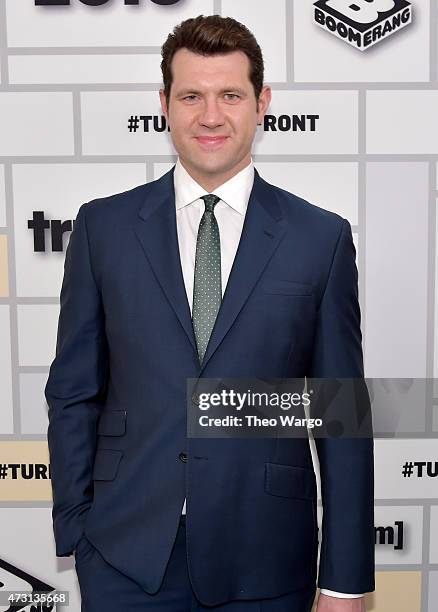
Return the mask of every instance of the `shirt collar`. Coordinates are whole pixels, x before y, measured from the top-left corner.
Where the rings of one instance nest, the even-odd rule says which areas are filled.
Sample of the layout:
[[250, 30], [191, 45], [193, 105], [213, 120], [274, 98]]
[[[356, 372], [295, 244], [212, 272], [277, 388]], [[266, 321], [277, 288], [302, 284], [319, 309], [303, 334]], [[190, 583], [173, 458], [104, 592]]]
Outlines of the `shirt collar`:
[[[214, 190], [214, 194], [235, 210], [243, 215], [245, 214], [254, 181], [254, 166], [252, 158], [250, 163], [243, 169], [227, 181]], [[175, 204], [177, 210], [199, 199], [200, 197], [209, 193], [194, 180], [183, 166], [178, 158], [175, 167], [174, 176]]]

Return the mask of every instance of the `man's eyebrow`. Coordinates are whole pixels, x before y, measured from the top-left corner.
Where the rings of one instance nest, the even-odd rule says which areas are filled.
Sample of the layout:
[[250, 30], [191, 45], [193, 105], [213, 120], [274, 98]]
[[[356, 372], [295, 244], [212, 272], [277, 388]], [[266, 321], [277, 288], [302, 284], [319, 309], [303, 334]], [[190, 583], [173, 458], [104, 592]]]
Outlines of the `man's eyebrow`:
[[[224, 93], [237, 93], [245, 97], [246, 93], [246, 92], [239, 87], [226, 87], [228, 88], [223, 88], [219, 93], [223, 94]], [[195, 89], [187, 88], [185, 88], [181, 90], [176, 92], [177, 97], [190, 94], [202, 95], [202, 92], [199, 91]]]

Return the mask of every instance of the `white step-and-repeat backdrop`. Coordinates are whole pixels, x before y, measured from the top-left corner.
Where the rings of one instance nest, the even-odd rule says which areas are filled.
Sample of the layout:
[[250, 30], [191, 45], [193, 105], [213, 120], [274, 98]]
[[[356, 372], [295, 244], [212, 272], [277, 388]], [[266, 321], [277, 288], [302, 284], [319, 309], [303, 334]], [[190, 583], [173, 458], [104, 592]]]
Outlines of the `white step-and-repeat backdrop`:
[[[0, 0], [0, 590], [23, 589], [29, 583], [70, 591], [69, 611], [81, 610], [73, 558], [56, 558], [51, 523], [51, 486], [47, 446], [47, 406], [43, 395], [49, 366], [54, 356], [63, 262], [73, 221], [82, 202], [126, 190], [161, 176], [176, 160], [157, 94], [161, 84], [160, 47], [177, 22], [200, 13], [232, 16], [245, 23], [254, 33], [264, 51], [267, 81], [273, 88], [273, 101], [264, 125], [260, 126], [253, 151], [256, 167], [264, 178], [323, 207], [337, 212], [351, 221], [359, 269], [366, 377], [402, 379], [412, 388], [416, 379], [438, 378], [438, 0], [175, 0], [171, 5], [159, 0]], [[367, 597], [372, 612], [433, 612], [438, 609], [438, 388], [424, 385], [425, 390], [421, 400], [416, 395], [405, 417], [407, 435], [395, 439], [381, 435], [375, 442], [377, 592]], [[354, 21], [354, 11], [371, 11], [369, 20]], [[377, 13], [380, 23], [369, 29], [377, 11], [393, 4], [393, 11]], [[414, 461], [414, 470], [403, 467]]]

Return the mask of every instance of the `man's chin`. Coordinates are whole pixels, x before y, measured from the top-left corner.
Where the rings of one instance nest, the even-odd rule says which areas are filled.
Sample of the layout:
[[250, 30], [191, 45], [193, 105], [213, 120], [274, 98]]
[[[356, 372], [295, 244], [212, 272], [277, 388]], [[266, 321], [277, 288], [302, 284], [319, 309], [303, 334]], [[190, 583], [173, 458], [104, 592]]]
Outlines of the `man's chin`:
[[190, 166], [198, 173], [206, 175], [212, 175], [212, 176], [224, 173], [228, 171], [232, 168], [232, 164], [222, 163], [218, 160], [211, 159], [207, 160], [203, 159], [201, 163], [191, 163]]

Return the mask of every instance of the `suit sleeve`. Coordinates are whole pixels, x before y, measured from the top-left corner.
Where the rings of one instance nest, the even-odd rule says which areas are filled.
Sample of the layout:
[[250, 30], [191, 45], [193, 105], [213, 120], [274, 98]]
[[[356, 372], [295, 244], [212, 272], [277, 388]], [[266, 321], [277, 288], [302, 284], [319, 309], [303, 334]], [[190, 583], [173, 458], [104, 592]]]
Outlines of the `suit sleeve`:
[[100, 293], [96, 284], [91, 265], [86, 219], [87, 204], [83, 204], [78, 212], [66, 251], [63, 279], [60, 296], [60, 310], [57, 333], [56, 355], [51, 365], [45, 389], [45, 395], [49, 408], [48, 442], [50, 459], [53, 501], [52, 514], [57, 556], [67, 556], [71, 554], [82, 534], [87, 511], [91, 505], [93, 497], [92, 469], [96, 447], [96, 424], [105, 399], [108, 368], [108, 353], [104, 327], [104, 316]]
[[[354, 594], [369, 592], [375, 590], [374, 575], [374, 470], [372, 426], [368, 437], [346, 438], [314, 437], [320, 466], [321, 492], [323, 509], [322, 532], [318, 585], [321, 589]], [[356, 254], [349, 222], [343, 219], [324, 291], [320, 302], [310, 376], [316, 378], [355, 378], [364, 387], [360, 321], [361, 317], [358, 299], [358, 275], [355, 260]]]

